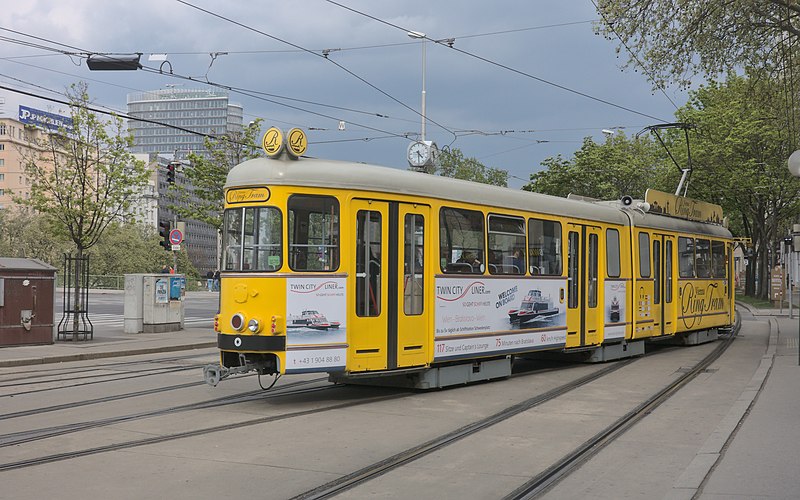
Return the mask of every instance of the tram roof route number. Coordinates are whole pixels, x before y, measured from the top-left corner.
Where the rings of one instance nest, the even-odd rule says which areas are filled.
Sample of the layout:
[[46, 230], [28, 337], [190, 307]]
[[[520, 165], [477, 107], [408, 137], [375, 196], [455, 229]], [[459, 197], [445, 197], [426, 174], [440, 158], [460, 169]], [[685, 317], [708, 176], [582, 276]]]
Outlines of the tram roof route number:
[[268, 156], [274, 158], [280, 155], [283, 150], [283, 134], [281, 130], [275, 127], [270, 127], [263, 136], [262, 147]]
[[288, 152], [295, 158], [302, 156], [306, 152], [308, 144], [308, 140], [304, 130], [297, 128], [293, 128], [287, 133]]

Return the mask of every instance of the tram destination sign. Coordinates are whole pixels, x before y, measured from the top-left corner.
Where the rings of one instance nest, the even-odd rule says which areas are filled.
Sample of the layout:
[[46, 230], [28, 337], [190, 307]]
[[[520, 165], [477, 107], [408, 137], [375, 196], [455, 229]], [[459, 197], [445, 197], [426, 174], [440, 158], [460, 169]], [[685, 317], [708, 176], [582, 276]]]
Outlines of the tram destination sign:
[[645, 200], [650, 206], [649, 212], [681, 218], [689, 220], [715, 224], [723, 224], [723, 213], [722, 208], [718, 205], [675, 195], [651, 189], [648, 189], [645, 194]]

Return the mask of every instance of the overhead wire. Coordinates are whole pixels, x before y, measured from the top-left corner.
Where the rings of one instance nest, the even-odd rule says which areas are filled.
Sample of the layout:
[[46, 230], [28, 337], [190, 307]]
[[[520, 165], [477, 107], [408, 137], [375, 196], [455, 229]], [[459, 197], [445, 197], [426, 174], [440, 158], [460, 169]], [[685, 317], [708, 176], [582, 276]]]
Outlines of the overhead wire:
[[[545, 79], [507, 65], [467, 51], [446, 43], [444, 41], [424, 36], [425, 39], [470, 57], [477, 59], [486, 63], [545, 84], [588, 99], [635, 114], [648, 118], [660, 121], [666, 121], [659, 118], [607, 100], [571, 88]], [[402, 31], [407, 33], [411, 30], [332, 0], [324, 0], [327, 2], [354, 13]], [[185, 0], [178, 0], [177, 1], [182, 2]]]
[[[333, 120], [341, 121], [341, 117], [336, 117], [263, 97], [258, 92], [222, 84], [203, 79], [182, 75], [173, 72], [165, 73], [159, 69], [154, 68], [141, 64], [142, 71], [159, 74], [224, 89], [259, 100]], [[353, 109], [301, 100], [277, 95], [276, 98], [300, 101], [317, 106], [334, 108], [351, 112], [359, 112], [383, 118], [391, 118], [387, 115], [366, 112]], [[408, 133], [399, 134], [349, 120], [350, 125], [385, 134], [392, 134], [398, 138], [408, 138]], [[87, 57], [94, 52], [71, 46], [68, 46], [78, 52], [66, 54]], [[0, 30], [5, 30], [39, 39], [42, 38], [1, 27]], [[53, 47], [42, 47], [55, 52], [65, 53]], [[67, 46], [56, 41], [46, 40], [51, 43]]]
[[[177, 74], [173, 72], [165, 73], [159, 69], [142, 66], [144, 71], [166, 75], [176, 78], [221, 88], [250, 97], [304, 112], [335, 120], [340, 118], [318, 113], [261, 97], [266, 96], [323, 107], [401, 121], [412, 122], [412, 120], [391, 117], [385, 114], [338, 106], [257, 91], [221, 84], [204, 79]], [[74, 52], [38, 44], [27, 44], [42, 50], [46, 50], [65, 55], [87, 57], [95, 52], [8, 28], [0, 27], [1, 30], [32, 38], [72, 49]], [[589, 128], [571, 129], [519, 130], [482, 131], [477, 129], [461, 130], [453, 130], [443, 127], [456, 137], [476, 134], [485, 136], [492, 135], [508, 136], [512, 133], [530, 133], [559, 130], [589, 130]], [[457, 38], [469, 38], [526, 31], [530, 30], [587, 23], [593, 21], [577, 21], [517, 29], [497, 31], [470, 35], [462, 35]], [[355, 139], [347, 139], [327, 141], [316, 141], [316, 143], [326, 143], [364, 141], [394, 137], [408, 138], [413, 132], [398, 134], [352, 122], [348, 122], [355, 126], [381, 132], [389, 135], [372, 138], [368, 137]], [[75, 76], [67, 73], [18, 61], [10, 61], [29, 66], [70, 76]], [[97, 79], [84, 78], [84, 79], [140, 92], [146, 92], [141, 90], [108, 83]], [[283, 42], [292, 45], [291, 43], [243, 25], [242, 26]], [[369, 46], [364, 48], [396, 45], [405, 45], [419, 42], [406, 42], [402, 44], [390, 44]], [[551, 142], [576, 142], [574, 141], [561, 141], [539, 140], [532, 144]], [[64, 95], [41, 86], [36, 86], [43, 90], [52, 92], [58, 95]], [[327, 130], [319, 127], [309, 127], [310, 130]], [[298, 46], [298, 51], [310, 52], [306, 49]], [[8, 76], [6, 77], [25, 83], [30, 83]], [[153, 121], [153, 123], [169, 126], [169, 124]], [[222, 16], [209, 12], [210, 14], [227, 20]], [[198, 8], [183, 1], [177, 0], [192, 7]], [[229, 20], [238, 26], [242, 24], [235, 21]], [[250, 52], [264, 52], [262, 51], [246, 51]], [[115, 110], [118, 115], [123, 114]], [[18, 40], [8, 39], [15, 42]]]
[[[315, 56], [320, 57], [331, 63], [368, 86], [410, 111], [421, 117], [423, 116], [420, 112], [408, 105], [349, 69], [343, 65], [330, 58], [306, 48], [288, 41], [276, 36], [250, 26], [217, 13], [193, 4], [185, 0], [175, 0], [179, 3], [235, 25], [298, 49]], [[454, 139], [458, 138], [451, 130], [432, 119], [426, 116], [426, 119], [431, 123], [454, 135]]]

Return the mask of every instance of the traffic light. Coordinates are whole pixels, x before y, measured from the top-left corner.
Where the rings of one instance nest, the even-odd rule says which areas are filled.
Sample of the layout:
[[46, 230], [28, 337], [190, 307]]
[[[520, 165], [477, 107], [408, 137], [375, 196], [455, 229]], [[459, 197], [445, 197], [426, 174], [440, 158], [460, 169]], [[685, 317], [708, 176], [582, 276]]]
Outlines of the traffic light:
[[168, 184], [175, 184], [176, 174], [176, 169], [179, 163], [175, 162], [170, 162], [167, 166], [167, 172], [166, 177]]
[[159, 236], [162, 238], [158, 245], [162, 246], [166, 250], [170, 251], [172, 246], [169, 237], [171, 229], [171, 225], [169, 221], [165, 222], [159, 222]]

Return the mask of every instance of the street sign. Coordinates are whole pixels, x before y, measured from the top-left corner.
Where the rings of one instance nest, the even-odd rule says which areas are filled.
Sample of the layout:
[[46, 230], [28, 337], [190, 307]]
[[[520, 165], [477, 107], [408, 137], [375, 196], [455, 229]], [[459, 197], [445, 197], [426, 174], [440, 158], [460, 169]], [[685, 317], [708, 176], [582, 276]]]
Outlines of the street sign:
[[180, 251], [181, 247], [181, 245], [179, 244], [175, 245], [174, 243], [172, 246], [171, 244], [171, 250], [174, 251]]
[[183, 233], [178, 229], [172, 229], [169, 234], [169, 241], [173, 246], [178, 245], [183, 241]]

